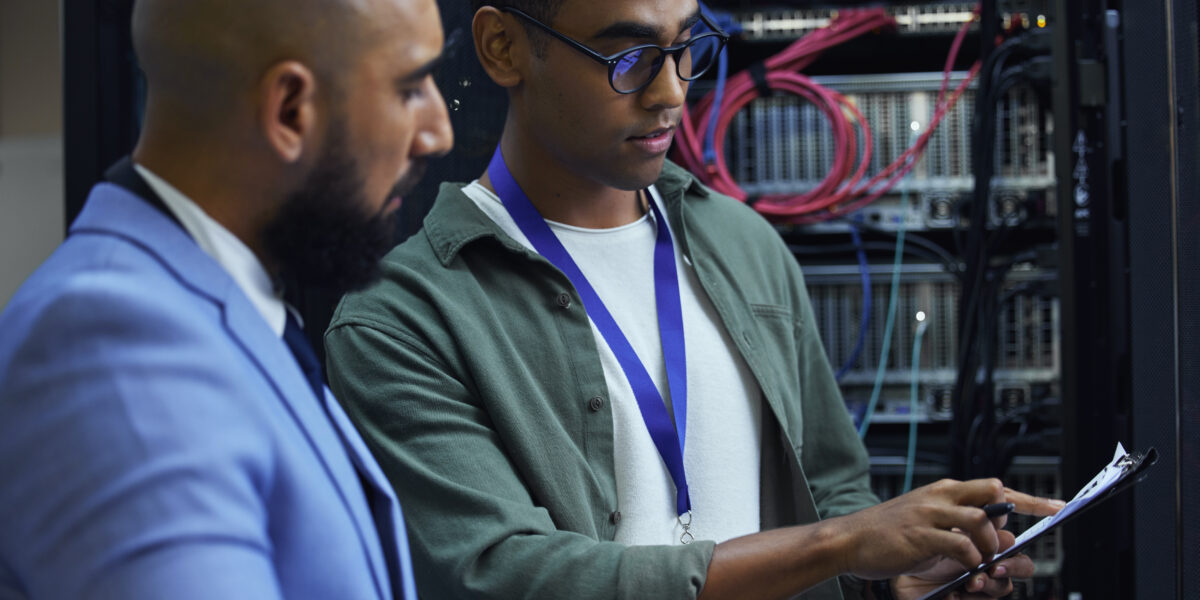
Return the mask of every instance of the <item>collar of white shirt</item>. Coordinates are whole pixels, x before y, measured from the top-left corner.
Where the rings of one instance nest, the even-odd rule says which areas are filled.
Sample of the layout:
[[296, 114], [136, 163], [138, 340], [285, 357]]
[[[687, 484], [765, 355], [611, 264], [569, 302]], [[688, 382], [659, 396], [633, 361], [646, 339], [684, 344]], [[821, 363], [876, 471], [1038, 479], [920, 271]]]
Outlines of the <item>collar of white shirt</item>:
[[237, 237], [204, 212], [202, 208], [177, 189], [145, 167], [135, 163], [134, 167], [202, 249], [221, 265], [229, 274], [276, 334], [282, 336], [286, 322], [286, 306], [266, 270], [253, 252]]

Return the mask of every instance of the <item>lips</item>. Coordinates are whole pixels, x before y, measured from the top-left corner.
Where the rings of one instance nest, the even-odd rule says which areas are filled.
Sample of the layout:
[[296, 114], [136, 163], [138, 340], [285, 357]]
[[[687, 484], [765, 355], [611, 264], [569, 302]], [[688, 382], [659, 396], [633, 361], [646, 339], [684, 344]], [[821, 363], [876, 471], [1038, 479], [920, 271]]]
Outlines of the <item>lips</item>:
[[669, 149], [673, 140], [675, 129], [674, 127], [661, 127], [639, 136], [634, 136], [627, 139], [647, 153], [654, 155], [666, 153]]

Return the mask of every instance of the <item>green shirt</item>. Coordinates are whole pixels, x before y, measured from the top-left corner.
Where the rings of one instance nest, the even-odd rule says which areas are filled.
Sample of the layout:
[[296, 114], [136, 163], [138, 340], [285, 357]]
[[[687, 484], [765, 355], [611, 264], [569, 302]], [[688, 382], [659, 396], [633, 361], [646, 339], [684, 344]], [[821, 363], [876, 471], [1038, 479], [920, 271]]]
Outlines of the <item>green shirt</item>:
[[[428, 598], [695, 598], [702, 588], [715, 543], [702, 541], [683, 546], [626, 546], [612, 541], [620, 518], [613, 463], [613, 425], [602, 366], [586, 311], [569, 280], [546, 260], [507, 236], [461, 192], [462, 184], [445, 184], [421, 231], [385, 257], [381, 283], [343, 299], [325, 336], [330, 383], [388, 474], [405, 509], [419, 591]], [[761, 512], [763, 530], [854, 512], [878, 501], [869, 488], [867, 455], [852, 426], [824, 352], [799, 267], [772, 227], [751, 209], [698, 183], [684, 170], [669, 163], [656, 183], [681, 249], [761, 389], [764, 398]], [[812, 589], [804, 598], [841, 598], [840, 589], [859, 595], [858, 582], [842, 577]]]

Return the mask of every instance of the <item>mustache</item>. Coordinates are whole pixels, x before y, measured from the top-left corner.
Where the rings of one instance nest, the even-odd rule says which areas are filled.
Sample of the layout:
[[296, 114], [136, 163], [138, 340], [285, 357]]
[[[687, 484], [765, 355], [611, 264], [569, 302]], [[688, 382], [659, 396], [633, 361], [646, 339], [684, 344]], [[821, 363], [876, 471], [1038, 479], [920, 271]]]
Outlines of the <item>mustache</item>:
[[408, 170], [405, 173], [397, 182], [390, 192], [389, 197], [399, 197], [403, 198], [413, 191], [424, 176], [428, 167], [427, 161], [423, 159], [413, 160]]

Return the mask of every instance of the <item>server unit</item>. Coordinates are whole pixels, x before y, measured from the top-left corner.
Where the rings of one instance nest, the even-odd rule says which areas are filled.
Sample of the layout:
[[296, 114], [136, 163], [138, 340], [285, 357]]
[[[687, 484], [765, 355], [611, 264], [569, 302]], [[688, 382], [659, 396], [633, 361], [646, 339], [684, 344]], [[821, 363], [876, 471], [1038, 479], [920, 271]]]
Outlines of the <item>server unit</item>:
[[[912, 378], [913, 350], [918, 313], [927, 321], [917, 362], [919, 410], [916, 418], [922, 422], [948, 421], [951, 415], [949, 395], [957, 373], [959, 284], [939, 264], [917, 263], [903, 265], [900, 275], [896, 323], [885, 361], [883, 378], [884, 392], [872, 418], [874, 423], [909, 422], [909, 386]], [[1059, 303], [1054, 291], [1055, 272], [1029, 268], [1011, 274], [1006, 290], [1007, 301], [998, 309], [997, 365], [995, 371], [997, 416], [1005, 416], [1036, 401], [1057, 397], [1061, 357], [1058, 332], [1062, 324]], [[857, 265], [810, 265], [804, 269], [819, 328], [831, 363], [838, 369], [852, 355], [864, 319], [861, 274]], [[872, 283], [869, 322], [879, 325], [870, 327], [860, 354], [843, 373], [840, 381], [850, 412], [857, 415], [864, 409], [879, 368], [890, 294], [891, 265], [872, 265], [868, 270]]]

